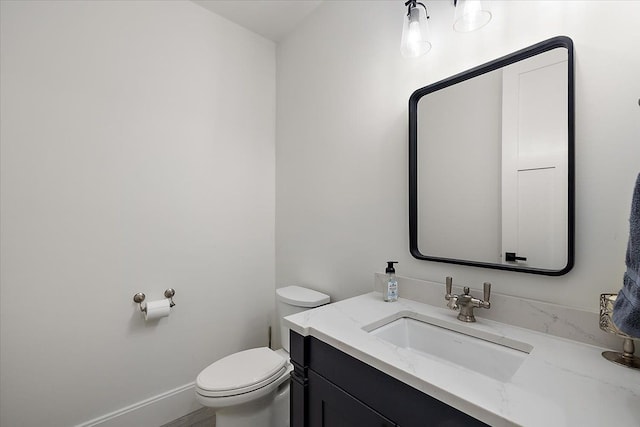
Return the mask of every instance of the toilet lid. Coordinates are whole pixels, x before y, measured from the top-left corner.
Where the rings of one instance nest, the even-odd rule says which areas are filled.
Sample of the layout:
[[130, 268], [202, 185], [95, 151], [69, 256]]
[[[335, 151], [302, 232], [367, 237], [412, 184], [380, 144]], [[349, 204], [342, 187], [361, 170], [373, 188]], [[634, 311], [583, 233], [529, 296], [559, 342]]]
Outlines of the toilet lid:
[[330, 303], [330, 298], [328, 295], [309, 289], [297, 286], [288, 286], [286, 287], [276, 289], [276, 293], [280, 301], [284, 302], [291, 305], [299, 307], [316, 307]]
[[261, 347], [247, 350], [232, 354], [217, 361], [205, 368], [197, 377], [196, 384], [199, 393], [206, 396], [215, 397], [230, 396], [249, 392], [262, 387], [274, 381], [286, 371], [287, 360], [272, 350], [266, 347]]

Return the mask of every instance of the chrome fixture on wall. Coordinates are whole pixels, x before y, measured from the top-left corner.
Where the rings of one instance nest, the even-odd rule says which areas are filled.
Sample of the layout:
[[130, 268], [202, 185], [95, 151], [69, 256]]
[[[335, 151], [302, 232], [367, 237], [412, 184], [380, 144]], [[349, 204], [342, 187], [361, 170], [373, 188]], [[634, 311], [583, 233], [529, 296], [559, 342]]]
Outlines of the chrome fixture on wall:
[[[141, 292], [134, 294], [133, 301], [138, 304], [141, 312], [146, 313], [147, 311], [147, 307], [142, 305], [146, 298], [145, 294]], [[171, 288], [165, 289], [164, 295], [169, 301], [169, 306], [174, 308], [175, 304], [173, 300], [173, 296], [175, 296], [175, 290]]]
[[[403, 28], [401, 42], [401, 52], [404, 57], [409, 58], [413, 58], [421, 56], [429, 52], [432, 46], [430, 41], [429, 30], [427, 21], [429, 17], [426, 5], [415, 0], [408, 0], [404, 4], [407, 8], [407, 12], [404, 17]], [[482, 4], [481, 0], [453, 0], [455, 11], [454, 16], [453, 29], [458, 32], [470, 32], [478, 29], [486, 25], [491, 19], [492, 15]]]
[[164, 295], [165, 299], [147, 302], [145, 303], [146, 295], [141, 292], [136, 293], [133, 298], [133, 301], [138, 304], [141, 312], [143, 313], [145, 321], [155, 321], [163, 317], [169, 316], [171, 308], [175, 306], [173, 299], [175, 295], [175, 290], [171, 288], [165, 289]]

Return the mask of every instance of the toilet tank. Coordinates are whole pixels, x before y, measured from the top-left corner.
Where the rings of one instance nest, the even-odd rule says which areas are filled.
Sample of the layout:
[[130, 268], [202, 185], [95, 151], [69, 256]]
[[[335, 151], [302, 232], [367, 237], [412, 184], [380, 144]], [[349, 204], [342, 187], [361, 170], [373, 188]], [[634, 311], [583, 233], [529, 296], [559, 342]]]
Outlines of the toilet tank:
[[280, 326], [282, 348], [289, 352], [289, 328], [284, 325], [283, 318], [287, 316], [327, 304], [331, 301], [328, 295], [313, 290], [297, 286], [289, 286], [276, 289], [276, 293], [277, 301], [276, 308]]

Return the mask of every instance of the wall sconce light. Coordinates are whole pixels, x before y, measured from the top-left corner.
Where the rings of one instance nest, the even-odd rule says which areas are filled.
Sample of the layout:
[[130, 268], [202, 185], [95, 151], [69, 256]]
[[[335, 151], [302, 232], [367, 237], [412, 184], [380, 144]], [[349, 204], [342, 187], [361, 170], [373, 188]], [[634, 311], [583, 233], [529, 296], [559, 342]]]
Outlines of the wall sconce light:
[[[409, 0], [404, 3], [407, 8], [407, 12], [404, 17], [403, 28], [401, 42], [401, 53], [406, 58], [415, 58], [425, 54], [431, 49], [431, 45], [427, 21], [429, 18], [426, 6], [422, 3], [415, 0]], [[478, 29], [484, 26], [491, 20], [492, 16], [491, 12], [484, 8], [481, 0], [453, 0], [455, 10], [454, 17], [453, 29], [458, 32], [470, 32]]]
[[428, 16], [426, 6], [422, 3], [415, 0], [408, 0], [405, 4], [407, 7], [407, 12], [404, 18], [404, 22], [401, 43], [401, 52], [404, 57], [409, 58], [413, 58], [418, 57], [428, 52], [431, 48], [431, 44], [429, 40], [427, 20]]
[[479, 0], [454, 0], [454, 4], [455, 10], [453, 27], [456, 32], [470, 32], [480, 28], [487, 24], [492, 18], [491, 12], [483, 8], [482, 2]]

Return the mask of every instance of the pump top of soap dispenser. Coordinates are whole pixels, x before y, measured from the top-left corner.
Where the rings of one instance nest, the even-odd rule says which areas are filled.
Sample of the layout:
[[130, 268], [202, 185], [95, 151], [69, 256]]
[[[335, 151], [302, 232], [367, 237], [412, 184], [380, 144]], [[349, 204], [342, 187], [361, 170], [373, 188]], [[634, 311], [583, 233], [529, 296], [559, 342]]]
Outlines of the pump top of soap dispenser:
[[385, 271], [387, 274], [391, 273], [395, 274], [394, 264], [396, 264], [399, 262], [395, 261], [387, 261], [388, 266], [387, 267]]

